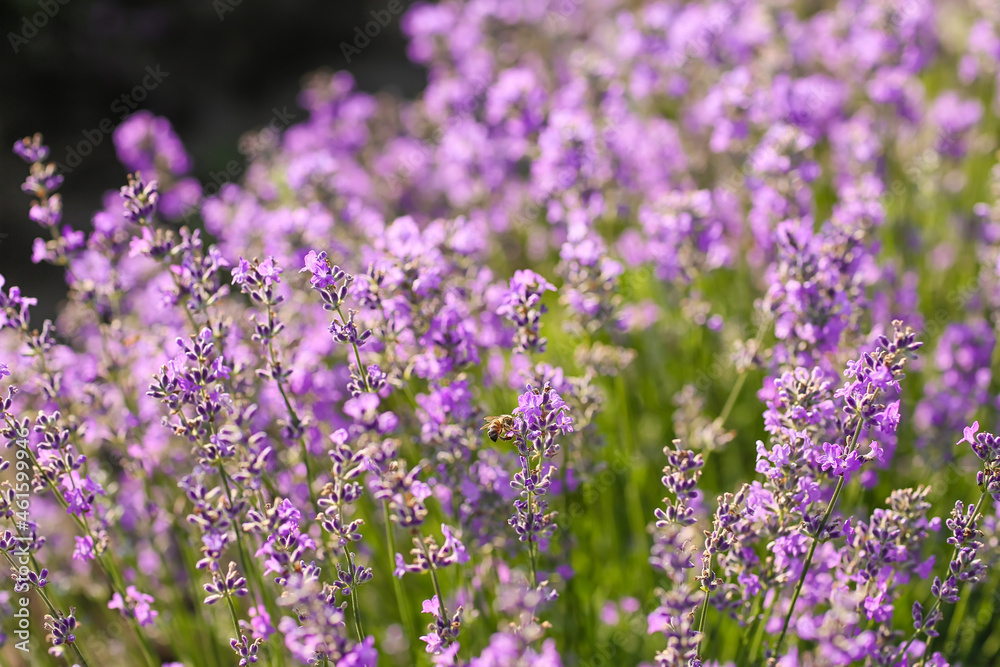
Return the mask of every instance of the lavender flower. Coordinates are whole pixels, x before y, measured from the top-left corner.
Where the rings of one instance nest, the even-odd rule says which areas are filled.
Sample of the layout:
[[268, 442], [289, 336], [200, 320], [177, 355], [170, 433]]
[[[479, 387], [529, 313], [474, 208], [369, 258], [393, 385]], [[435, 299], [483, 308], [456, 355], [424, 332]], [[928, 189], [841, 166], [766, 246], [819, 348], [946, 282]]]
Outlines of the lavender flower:
[[140, 175], [137, 173], [128, 177], [128, 185], [122, 187], [121, 193], [126, 211], [125, 217], [133, 223], [140, 225], [151, 219], [155, 212], [159, 198], [158, 185], [155, 180], [147, 183], [142, 180]]
[[[945, 605], [956, 601], [954, 627], [976, 623], [987, 634], [992, 603], [963, 592], [994, 577], [1000, 540], [989, 500], [1000, 504], [997, 439], [970, 426], [963, 439], [978, 457], [979, 502], [963, 497], [973, 475], [969, 451], [947, 445], [969, 421], [993, 419], [992, 358], [1000, 299], [1000, 173], [987, 140], [1000, 61], [1000, 24], [981, 2], [955, 2], [945, 23], [932, 3], [829, 2], [805, 12], [755, 0], [672, 3], [444, 1], [408, 7], [400, 25], [428, 85], [411, 99], [366, 94], [343, 72], [311, 75], [299, 97], [304, 114], [243, 138], [244, 173], [205, 198], [187, 149], [167, 119], [137, 111], [116, 127], [112, 141], [129, 181], [107, 192], [89, 223], [57, 190], [64, 180], [39, 134], [16, 142], [13, 152], [28, 164], [26, 217], [40, 232], [30, 258], [57, 266], [69, 289], [52, 322], [30, 320], [37, 301], [0, 277], [0, 394], [0, 558], [14, 568], [13, 591], [0, 589], [1, 642], [23, 645], [21, 617], [45, 606], [51, 653], [83, 665], [114, 657], [135, 665], [226, 654], [234, 664], [320, 664], [551, 665], [597, 663], [833, 665], [940, 665], [991, 661], [991, 642], [943, 644]], [[642, 507], [658, 483], [645, 472], [650, 447], [674, 438], [660, 482], [666, 497], [647, 536]], [[611, 625], [615, 599], [627, 599], [654, 637]], [[93, 639], [88, 630], [118, 617], [130, 633]], [[919, 338], [908, 323], [937, 351], [931, 365], [913, 363]], [[483, 416], [499, 414], [495, 440], [482, 433]], [[946, 91], [927, 85], [954, 66]]]
[[[939, 635], [935, 627], [943, 617], [941, 606], [945, 603], [954, 604], [960, 600], [960, 584], [975, 584], [982, 580], [987, 573], [986, 565], [977, 557], [984, 545], [981, 541], [985, 534], [979, 527], [984, 517], [980, 511], [985, 499], [991, 495], [995, 500], [1000, 494], [1000, 476], [997, 472], [997, 466], [1000, 461], [1000, 440], [989, 432], [978, 433], [979, 423], [975, 421], [972, 426], [965, 429], [963, 437], [957, 444], [968, 443], [983, 463], [983, 469], [977, 472], [977, 483], [982, 493], [975, 506], [963, 504], [961, 500], [957, 501], [946, 524], [951, 533], [946, 542], [953, 547], [945, 579], [935, 575], [931, 587], [932, 603], [914, 602], [911, 611], [914, 633], [899, 649], [895, 656], [906, 655], [909, 648], [921, 634], [929, 641]], [[927, 653], [926, 644], [921, 653]]]
[[155, 601], [153, 596], [139, 592], [134, 586], [128, 586], [124, 599], [120, 593], [115, 593], [108, 605], [108, 609], [118, 609], [126, 618], [135, 618], [140, 626], [151, 625], [160, 612], [152, 609], [150, 603]]
[[517, 329], [515, 340], [515, 349], [520, 352], [529, 351], [545, 352], [547, 340], [539, 335], [541, 318], [547, 311], [546, 306], [540, 302], [544, 292], [556, 289], [543, 278], [530, 270], [519, 270], [511, 277], [509, 290], [505, 295], [501, 306], [497, 309], [497, 313], [512, 322]]
[[701, 632], [695, 620], [695, 614], [704, 597], [691, 589], [685, 570], [694, 568], [691, 540], [693, 533], [692, 527], [697, 521], [694, 509], [689, 502], [699, 496], [695, 490], [705, 462], [701, 455], [689, 450], [681, 450], [679, 441], [674, 441], [673, 446], [663, 448], [668, 461], [663, 470], [662, 484], [673, 497], [664, 499], [665, 508], [656, 510], [655, 537], [650, 559], [651, 564], [665, 573], [671, 582], [670, 590], [657, 590], [659, 605], [648, 617], [648, 633], [664, 633], [668, 645], [655, 656], [659, 667], [692, 664], [698, 657]]

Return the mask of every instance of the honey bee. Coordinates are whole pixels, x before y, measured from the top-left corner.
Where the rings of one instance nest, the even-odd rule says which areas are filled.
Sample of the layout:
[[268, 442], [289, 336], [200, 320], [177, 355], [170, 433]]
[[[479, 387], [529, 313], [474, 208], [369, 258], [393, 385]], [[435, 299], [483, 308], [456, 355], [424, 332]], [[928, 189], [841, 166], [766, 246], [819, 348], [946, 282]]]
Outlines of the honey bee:
[[498, 439], [506, 441], [513, 440], [512, 432], [515, 425], [514, 417], [510, 415], [501, 415], [497, 416], [490, 416], [485, 418], [486, 423], [481, 430], [487, 431], [487, 435], [493, 442], [497, 442]]

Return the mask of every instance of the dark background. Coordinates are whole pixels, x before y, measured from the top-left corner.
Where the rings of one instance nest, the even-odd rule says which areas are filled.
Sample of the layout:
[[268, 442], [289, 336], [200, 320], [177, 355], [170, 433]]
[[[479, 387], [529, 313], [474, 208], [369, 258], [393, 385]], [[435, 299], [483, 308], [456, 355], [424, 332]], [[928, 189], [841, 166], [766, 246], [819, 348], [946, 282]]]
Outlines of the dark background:
[[[26, 295], [39, 297], [32, 324], [53, 316], [64, 293], [62, 270], [45, 264], [33, 265], [30, 260], [32, 240], [47, 233], [27, 218], [31, 199], [19, 190], [29, 167], [9, 149], [19, 138], [41, 131], [51, 150], [50, 160], [65, 162], [68, 146], [75, 146], [105, 118], [120, 122], [112, 103], [141, 83], [148, 65], [168, 74], [137, 107], [168, 118], [194, 160], [194, 175], [205, 184], [231, 160], [246, 161], [236, 147], [242, 134], [266, 126], [278, 108], [298, 114], [294, 123], [306, 119], [296, 100], [305, 75], [320, 69], [351, 71], [362, 90], [414, 97], [425, 84], [424, 72], [408, 63], [398, 15], [348, 64], [340, 47], [341, 42], [353, 43], [355, 27], [372, 20], [370, 12], [384, 10], [388, 0], [162, 0], [158, 3], [103, 0], [0, 0], [0, 183], [0, 271], [9, 286], [19, 284]], [[125, 169], [117, 162], [110, 134], [67, 177], [63, 185], [64, 223], [79, 229], [89, 228], [91, 215], [100, 208], [103, 193], [125, 184]], [[31, 36], [24, 19], [45, 25], [15, 52], [9, 34]], [[55, 15], [42, 17], [46, 6]]]

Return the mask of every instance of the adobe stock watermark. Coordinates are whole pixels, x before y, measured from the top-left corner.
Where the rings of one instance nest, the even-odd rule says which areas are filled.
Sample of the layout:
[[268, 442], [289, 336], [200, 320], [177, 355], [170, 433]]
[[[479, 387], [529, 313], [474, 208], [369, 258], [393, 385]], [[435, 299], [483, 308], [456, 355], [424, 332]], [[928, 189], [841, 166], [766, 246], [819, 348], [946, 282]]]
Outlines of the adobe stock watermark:
[[568, 532], [575, 521], [586, 515], [592, 505], [608, 492], [614, 489], [620, 479], [624, 479], [626, 485], [633, 482], [627, 477], [635, 469], [647, 463], [646, 459], [639, 452], [625, 453], [616, 450], [609, 465], [591, 479], [583, 482], [578, 489], [578, 498], [570, 501], [566, 512], [560, 514], [560, 528]]
[[230, 12], [234, 11], [236, 7], [242, 4], [242, 0], [213, 0], [212, 5], [213, 8], [216, 12], [220, 22], [225, 20], [225, 15]]
[[389, 0], [384, 9], [369, 11], [373, 19], [364, 24], [364, 30], [359, 26], [355, 26], [354, 33], [353, 45], [343, 41], [339, 45], [346, 62], [350, 65], [352, 56], [360, 55], [361, 51], [371, 43], [371, 39], [375, 38], [392, 22], [393, 18], [399, 16], [403, 11], [404, 5], [402, 0]]
[[66, 5], [71, 0], [38, 0], [38, 6], [40, 10], [31, 15], [22, 17], [21, 26], [18, 32], [8, 32], [7, 37], [15, 54], [48, 25], [49, 21], [57, 15], [62, 6]]
[[471, 96], [454, 105], [453, 113], [449, 114], [444, 123], [438, 126], [427, 140], [419, 142], [417, 146], [408, 149], [399, 161], [399, 166], [392, 172], [381, 176], [383, 182], [387, 184], [393, 196], [397, 196], [401, 193], [404, 180], [418, 170], [427, 168], [434, 155], [433, 150], [441, 145], [447, 131], [451, 127], [459, 120], [470, 117], [474, 114], [477, 107], [486, 99], [490, 89], [489, 81], [484, 79], [474, 84]]
[[731, 23], [738, 12], [742, 11], [748, 0], [741, 0], [728, 6], [724, 11], [718, 12], [710, 12], [701, 26], [694, 34], [687, 38], [681, 52], [674, 53], [671, 58], [673, 67], [680, 68], [690, 61], [703, 61], [711, 54], [713, 45]]
[[613, 629], [610, 636], [595, 646], [593, 650], [585, 656], [580, 656], [579, 667], [608, 667], [621, 664], [627, 660], [629, 654], [637, 650], [638, 639], [649, 633], [647, 620], [647, 616], [660, 606], [658, 598], [652, 597], [643, 602], [635, 601], [640, 607], [634, 612], [629, 614], [627, 618]]
[[272, 117], [266, 126], [254, 132], [243, 133], [238, 143], [239, 152], [251, 159], [259, 154], [276, 147], [282, 131], [289, 127], [298, 114], [289, 112], [284, 105], [280, 110], [276, 107], [272, 108]]
[[554, 3], [550, 3], [547, 9], [545, 19], [546, 26], [550, 29], [556, 28], [567, 21], [572, 14], [582, 5], [582, 0], [561, 0], [558, 4]]
[[926, 11], [926, 0], [891, 0], [882, 8], [883, 14], [879, 27], [883, 30], [894, 29], [898, 29], [906, 22], [912, 21], [919, 16], [921, 12]]
[[[276, 146], [281, 133], [299, 115], [288, 111], [286, 107], [272, 109], [272, 117], [266, 126], [257, 131], [244, 134], [239, 141], [237, 149], [251, 161], [255, 156]], [[209, 173], [210, 182], [205, 185], [198, 201], [185, 207], [181, 215], [185, 223], [189, 223], [192, 215], [199, 212], [204, 201], [218, 193], [223, 186], [236, 180], [246, 169], [246, 164], [237, 160], [230, 160], [222, 171]]]
[[[511, 219], [519, 224], [525, 224], [536, 220], [547, 210], [548, 204], [561, 193], [569, 190], [578, 176], [571, 170], [561, 170], [558, 176], [543, 183], [527, 198], [513, 215]], [[619, 135], [619, 125], [618, 120], [607, 118], [605, 126], [596, 135], [593, 142], [583, 144], [578, 151], [583, 163], [592, 163], [603, 155], [607, 155]], [[563, 141], [568, 143], [577, 140], [576, 129], [570, 125], [560, 129]]]
[[11, 503], [16, 509], [13, 517], [17, 533], [12, 540], [16, 545], [5, 553], [11, 563], [12, 577], [15, 581], [14, 592], [22, 594], [16, 600], [16, 610], [12, 615], [17, 619], [14, 633], [18, 640], [14, 647], [23, 652], [30, 652], [31, 625], [28, 592], [32, 589], [31, 574], [31, 553], [28, 547], [32, 543], [30, 506], [31, 480], [31, 458], [28, 448], [29, 434], [26, 428], [18, 427], [15, 442], [16, 449], [15, 502]]
[[117, 122], [111, 117], [105, 117], [92, 129], [82, 131], [82, 139], [75, 144], [66, 146], [64, 160], [54, 162], [62, 175], [66, 175], [70, 173], [82, 163], [83, 159], [91, 154], [95, 148], [101, 144], [107, 135], [111, 134], [120, 122], [126, 119], [146, 99], [150, 92], [159, 86], [165, 78], [169, 76], [169, 72], [162, 71], [161, 65], [145, 67], [146, 74], [138, 85], [114, 100], [110, 105], [110, 111], [117, 115]]

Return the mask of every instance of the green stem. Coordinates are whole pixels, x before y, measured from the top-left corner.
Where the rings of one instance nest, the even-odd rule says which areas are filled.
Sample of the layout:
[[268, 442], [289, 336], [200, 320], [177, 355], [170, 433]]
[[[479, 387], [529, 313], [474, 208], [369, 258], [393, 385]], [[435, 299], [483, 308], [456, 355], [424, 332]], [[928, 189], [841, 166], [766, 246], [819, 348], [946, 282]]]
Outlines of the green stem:
[[306, 443], [305, 438], [301, 436], [300, 441], [302, 459], [305, 465], [308, 490], [311, 503], [315, 511], [320, 514], [318, 503], [315, 493], [314, 486], [314, 478], [309, 461], [309, 455]]
[[[843, 473], [839, 478], [833, 494], [828, 504], [820, 524], [813, 538], [803, 566], [802, 571], [793, 594], [788, 611], [785, 616], [781, 633], [775, 647], [775, 655], [779, 655], [783, 644], [792, 615], [813, 558], [818, 543], [837, 503], [845, 483], [845, 478]], [[864, 421], [859, 417], [857, 426], [851, 440], [848, 444], [848, 454], [855, 451]]]
[[[701, 657], [701, 648], [704, 637], [704, 629], [708, 611], [710, 596], [710, 592], [706, 587], [704, 588], [705, 596], [702, 605], [700, 617], [697, 630], [699, 636], [696, 651], [697, 655]], [[714, 562], [714, 554], [710, 554], [708, 566], [708, 570], [709, 576], [714, 576], [710, 573]]]
[[812, 541], [804, 562], [802, 572], [796, 586], [787, 612], [783, 623], [782, 630], [775, 647], [775, 655], [779, 655], [796, 604], [813, 558], [816, 548], [819, 542], [819, 538], [826, 526], [842, 490], [844, 483], [844, 476], [840, 476], [833, 495], [825, 511], [824, 516]]
[[[531, 570], [531, 582], [533, 588], [537, 587], [537, 573], [536, 550], [536, 543], [534, 539], [534, 535], [529, 535], [529, 555]], [[533, 516], [535, 512], [534, 501], [534, 495], [529, 487], [527, 498], [527, 511]], [[528, 462], [529, 468], [529, 472], [533, 473], [531, 459], [529, 454]], [[542, 456], [539, 452], [539, 468], [541, 463]]]
[[138, 623], [134, 617], [128, 619], [135, 633], [139, 639], [140, 646], [146, 661], [150, 667], [158, 667], [160, 662], [153, 658], [152, 650], [144, 633], [142, 632]]
[[[191, 546], [181, 528], [174, 524], [174, 536], [181, 559], [184, 565], [191, 603], [196, 610], [199, 634], [203, 647], [207, 647], [205, 658], [214, 658], [218, 664], [222, 659], [218, 651], [217, 643], [214, 639], [213, 634], [207, 631], [211, 626], [205, 613], [206, 605], [201, 604], [201, 591], [198, 586], [196, 579], [193, 573], [197, 572], [195, 557], [191, 552]], [[213, 655], [208, 655], [209, 649]]]
[[[731, 412], [734, 407], [748, 376], [749, 369], [744, 369], [739, 375], [731, 390], [726, 402], [719, 416], [719, 423], [720, 427], [724, 425]], [[753, 352], [756, 353], [763, 339], [771, 318], [767, 318], [760, 326], [757, 334], [754, 340], [755, 343]]]
[[[352, 581], [351, 592], [351, 597], [355, 626], [356, 631], [358, 635], [358, 641], [362, 643], [364, 642], [365, 634], [362, 626], [360, 605], [359, 603], [357, 591], [357, 587]], [[353, 567], [353, 559], [351, 559], [352, 565]], [[350, 558], [350, 552], [348, 552], [349, 556]]]
[[[921, 623], [921, 627], [915, 630], [913, 634], [901, 650], [897, 655], [899, 657], [905, 656], [907, 650], [922, 631], [928, 639], [924, 647], [924, 651], [919, 664], [923, 664], [926, 658], [928, 648], [933, 640], [933, 638], [928, 636], [925, 629]], [[924, 619], [930, 618], [941, 605], [942, 601], [939, 596], [934, 602], [930, 609], [923, 615]], [[974, 509], [973, 516], [978, 516], [981, 506], [988, 494], [983, 492]], [[954, 561], [960, 548], [956, 546], [949, 561], [950, 562]]]
[[755, 623], [755, 631], [752, 637], [751, 644], [747, 655], [752, 658], [757, 655], [763, 640], [767, 625], [773, 615], [774, 610], [778, 597], [777, 593], [773, 602], [767, 607], [766, 612], [761, 613], [762, 622]]
[[[33, 588], [38, 594], [49, 610], [50, 614], [54, 619], [60, 616], [55, 607], [43, 589], [39, 587]], [[74, 651], [79, 659], [82, 667], [89, 667], [89, 664], [83, 655], [76, 641], [67, 643]], [[8, 552], [4, 550], [3, 554], [14, 569], [17, 569], [15, 562]], [[32, 552], [31, 557], [35, 570], [39, 571], [40, 569], [33, 553]], [[20, 536], [19, 528], [18, 532]]]
[[432, 583], [439, 602], [439, 609], [441, 617], [447, 620], [448, 616], [442, 591], [440, 587], [436, 569], [431, 559], [426, 543], [418, 536], [418, 540], [428, 563], [429, 571], [431, 575]]
[[[354, 351], [359, 373], [364, 383], [367, 392], [371, 392], [371, 388], [368, 382], [367, 375], [362, 364], [359, 348], [357, 344], [352, 342], [351, 344]], [[343, 326], [346, 320], [342, 313], [340, 306], [338, 306], [335, 311], [341, 319], [341, 326]]]
[[[411, 614], [406, 594], [401, 584], [399, 577], [392, 575], [393, 586], [401, 621], [407, 630], [414, 633], [413, 640], [419, 636], [419, 631]], [[389, 508], [388, 501], [383, 500], [383, 506], [390, 573], [395, 567], [395, 558], [396, 548]], [[414, 641], [410, 641], [411, 654], [413, 654]]]
[[[357, 632], [359, 642], [363, 642], [365, 637], [362, 626], [361, 617], [361, 609], [358, 599], [356, 582], [354, 580], [356, 569], [355, 556], [350, 550], [345, 548], [352, 577], [350, 598], [353, 609], [355, 628]], [[344, 519], [344, 515], [343, 500], [339, 500], [337, 507], [338, 514], [342, 522]]]
[[235, 638], [239, 640], [241, 632], [238, 621], [238, 616], [231, 595], [227, 592], [226, 598], [231, 617], [234, 627], [234, 631], [236, 634]]
[[763, 614], [763, 595], [766, 591], [762, 590], [757, 593], [752, 602], [751, 607], [751, 615], [754, 620], [745, 630], [741, 635], [737, 651], [737, 665], [747, 656], [747, 650], [755, 637]]
[[732, 388], [725, 404], [718, 418], [720, 427], [724, 425], [735, 404], [737, 399], [748, 376], [748, 373], [745, 369], [738, 377]]
[[[563, 644], [569, 647], [577, 635], [577, 628], [578, 624], [574, 585], [575, 577], [571, 577], [565, 583], [565, 595], [560, 597], [560, 601], [564, 606], [564, 617], [566, 621], [563, 625]], [[568, 471], [570, 463], [570, 447], [572, 438], [563, 446], [563, 465], [560, 471], [561, 483], [563, 493], [564, 515], [572, 520], [571, 507], [571, 495], [568, 484]], [[560, 531], [560, 539], [562, 547], [562, 557], [568, 561], [570, 560], [571, 548], [570, 532], [567, 528]]]
[[537, 577], [536, 554], [535, 550], [537, 545], [532, 537], [529, 541], [529, 552], [532, 580], [532, 586], [533, 588], [537, 587]]
[[233, 623], [235, 634], [234, 641], [240, 642], [242, 634], [239, 626], [238, 617], [232, 598], [231, 592], [227, 591], [226, 596], [225, 595], [231, 618]]
[[[84, 533], [93, 540], [95, 545], [99, 543], [90, 530], [89, 523], [68, 510], [69, 505], [61, 491], [45, 473], [31, 449], [25, 448], [31, 462], [60, 504], [67, 511]], [[95, 553], [95, 560], [108, 577], [111, 584], [112, 591], [119, 594], [124, 601], [126, 595], [124, 583], [115, 566], [114, 560], [110, 558], [105, 562], [104, 554]], [[129, 619], [143, 650], [150, 667], [158, 667], [152, 659], [145, 635], [133, 618]]]
[[[636, 463], [637, 459], [635, 441], [633, 431], [633, 421], [630, 417], [627, 389], [625, 383], [624, 372], [617, 374], [615, 382], [618, 400], [622, 416], [619, 420], [620, 436], [624, 441], [629, 473], [626, 480], [626, 513], [628, 517], [634, 539], [641, 541], [646, 534], [645, 513], [643, 509], [639, 489], [642, 478], [642, 469]], [[648, 554], [648, 545], [644, 540], [638, 549], [633, 550], [633, 553]], [[645, 555], [641, 559], [645, 564]]]
[[[248, 563], [248, 560], [244, 546], [241, 528], [238, 520], [234, 523], [234, 527], [237, 539], [236, 541], [240, 560], [244, 572], [251, 576], [251, 570]], [[218, 467], [223, 483], [227, 499], [231, 508], [233, 505], [233, 498], [229, 483], [228, 475], [225, 470], [221, 458], [217, 460]]]
[[[299, 437], [303, 462], [305, 467], [310, 500], [313, 507], [317, 514], [321, 513], [318, 504], [314, 487], [314, 478], [309, 461], [309, 455], [304, 434]], [[297, 412], [293, 406], [286, 392], [283, 380], [280, 373], [275, 379], [280, 394], [288, 412], [292, 427], [297, 431], [301, 426], [302, 422]], [[273, 338], [269, 337], [266, 346], [269, 357], [271, 368], [280, 370], [273, 342]], [[269, 302], [267, 306], [268, 328], [272, 333], [275, 326], [273, 304]]]

